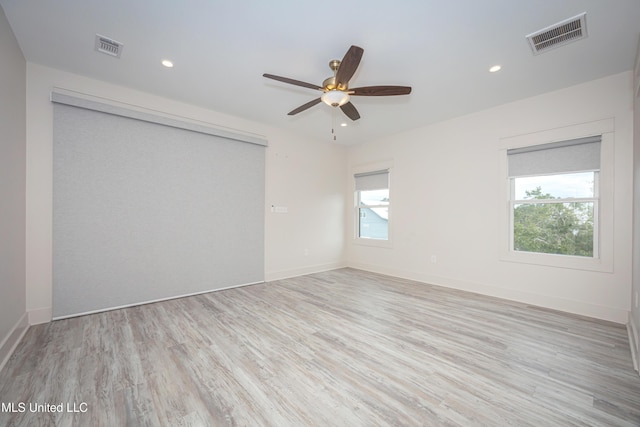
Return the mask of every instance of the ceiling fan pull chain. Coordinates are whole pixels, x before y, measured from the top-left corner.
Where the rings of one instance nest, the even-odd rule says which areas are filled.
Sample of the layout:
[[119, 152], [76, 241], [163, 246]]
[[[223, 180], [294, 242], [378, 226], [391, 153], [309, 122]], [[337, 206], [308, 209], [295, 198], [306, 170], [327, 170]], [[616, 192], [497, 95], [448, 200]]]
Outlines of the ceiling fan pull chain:
[[336, 108], [332, 109], [332, 127], [331, 132], [333, 135], [333, 140], [336, 141], [337, 139], [336, 133], [335, 131], [336, 125], [335, 127], [336, 121]]

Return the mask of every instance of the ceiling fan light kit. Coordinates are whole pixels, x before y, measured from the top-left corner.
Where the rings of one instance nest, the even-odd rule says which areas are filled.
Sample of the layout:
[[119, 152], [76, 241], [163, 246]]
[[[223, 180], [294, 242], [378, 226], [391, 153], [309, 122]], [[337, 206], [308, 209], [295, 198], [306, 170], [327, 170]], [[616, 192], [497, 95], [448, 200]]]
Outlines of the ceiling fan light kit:
[[264, 73], [263, 77], [302, 87], [322, 91], [321, 97], [308, 102], [288, 113], [288, 115], [295, 115], [321, 102], [335, 108], [340, 107], [344, 114], [352, 120], [358, 120], [360, 116], [356, 108], [350, 101], [351, 96], [385, 96], [406, 95], [411, 93], [411, 87], [405, 86], [373, 86], [349, 89], [348, 83], [355, 73], [361, 60], [364, 50], [357, 46], [351, 46], [342, 60], [330, 60], [329, 66], [335, 75], [324, 80], [322, 86], [316, 85], [285, 77]]
[[325, 103], [330, 106], [335, 107], [341, 106], [349, 102], [350, 98], [349, 94], [346, 92], [334, 89], [335, 90], [330, 90], [326, 92], [321, 96], [321, 100]]

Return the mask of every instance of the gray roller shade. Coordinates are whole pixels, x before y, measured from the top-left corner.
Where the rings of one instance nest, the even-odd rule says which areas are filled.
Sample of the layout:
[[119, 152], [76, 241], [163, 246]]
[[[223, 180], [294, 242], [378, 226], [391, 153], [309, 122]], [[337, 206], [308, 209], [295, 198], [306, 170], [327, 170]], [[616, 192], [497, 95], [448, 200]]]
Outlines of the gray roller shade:
[[355, 180], [355, 191], [362, 191], [388, 189], [389, 187], [389, 169], [384, 169], [386, 170], [381, 170], [355, 174], [354, 176]]
[[544, 175], [562, 173], [600, 170], [601, 135], [591, 137], [577, 139], [507, 150], [509, 177], [521, 176]]
[[51, 101], [55, 103], [78, 107], [89, 110], [97, 111], [114, 115], [130, 118], [180, 129], [188, 130], [241, 142], [251, 143], [259, 145], [267, 146], [267, 140], [258, 136], [246, 134], [242, 134], [228, 130], [218, 128], [195, 123], [152, 113], [126, 108], [110, 103], [97, 101], [78, 96], [74, 96], [54, 90], [51, 94]]
[[241, 143], [237, 140], [184, 128], [176, 123], [162, 124], [148, 118], [126, 117], [120, 109], [117, 114], [54, 102], [53, 157], [53, 316], [58, 318], [264, 281], [264, 228], [265, 146], [254, 143]]

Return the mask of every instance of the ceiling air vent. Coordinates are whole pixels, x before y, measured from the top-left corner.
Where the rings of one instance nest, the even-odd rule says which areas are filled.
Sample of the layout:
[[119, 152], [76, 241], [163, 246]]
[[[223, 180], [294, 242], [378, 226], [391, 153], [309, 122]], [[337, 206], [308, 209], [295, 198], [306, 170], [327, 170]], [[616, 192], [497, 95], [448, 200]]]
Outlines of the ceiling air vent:
[[552, 49], [587, 37], [586, 18], [586, 13], [582, 13], [574, 17], [570, 18], [526, 36], [534, 55], [536, 55]]
[[95, 41], [95, 49], [99, 52], [112, 56], [119, 58], [123, 47], [123, 44], [107, 37], [96, 34]]

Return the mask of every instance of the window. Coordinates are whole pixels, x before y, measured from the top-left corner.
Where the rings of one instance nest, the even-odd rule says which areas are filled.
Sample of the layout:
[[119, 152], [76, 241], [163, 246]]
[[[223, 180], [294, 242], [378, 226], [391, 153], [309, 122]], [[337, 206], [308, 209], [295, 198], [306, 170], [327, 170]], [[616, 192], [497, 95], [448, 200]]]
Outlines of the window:
[[600, 155], [601, 136], [552, 143], [507, 150], [510, 191], [510, 212], [511, 250], [517, 252], [526, 252], [596, 258], [599, 256], [598, 239], [599, 185]]
[[360, 239], [367, 239], [389, 241], [389, 208], [390, 204], [389, 189], [389, 170], [381, 170], [363, 173], [355, 174], [355, 199], [356, 229], [356, 237]]

